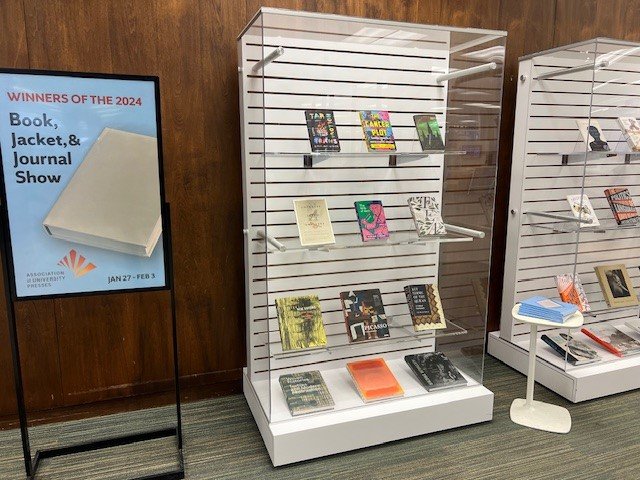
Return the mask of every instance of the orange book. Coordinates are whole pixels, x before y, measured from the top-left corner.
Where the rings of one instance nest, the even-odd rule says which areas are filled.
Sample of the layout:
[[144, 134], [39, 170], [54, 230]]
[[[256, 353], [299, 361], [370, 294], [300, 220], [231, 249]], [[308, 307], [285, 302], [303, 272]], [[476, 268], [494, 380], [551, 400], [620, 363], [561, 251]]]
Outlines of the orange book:
[[387, 365], [384, 359], [380, 358], [352, 362], [347, 364], [347, 368], [364, 402], [380, 400], [404, 395], [404, 391]]

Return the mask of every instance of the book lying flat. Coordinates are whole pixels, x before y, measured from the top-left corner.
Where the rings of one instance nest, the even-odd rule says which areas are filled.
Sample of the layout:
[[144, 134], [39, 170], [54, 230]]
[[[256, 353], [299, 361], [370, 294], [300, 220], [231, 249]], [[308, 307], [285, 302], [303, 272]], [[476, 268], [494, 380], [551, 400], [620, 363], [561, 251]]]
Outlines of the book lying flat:
[[572, 336], [565, 333], [561, 333], [557, 335], [550, 335], [542, 334], [541, 339], [547, 344], [560, 356], [567, 359], [567, 362], [575, 366], [596, 362], [600, 360], [600, 358], [596, 351], [583, 342], [577, 340]]
[[279, 381], [289, 409], [292, 416], [297, 416], [322, 411], [330, 410], [334, 408], [334, 401], [319, 370], [281, 375]]
[[346, 365], [349, 372], [363, 401], [367, 402], [402, 396], [404, 396], [404, 391], [382, 357], [373, 359], [363, 360], [350, 363]]
[[162, 231], [157, 143], [157, 138], [109, 128], [105, 128], [88, 152], [71, 179], [54, 204], [43, 222], [44, 229], [51, 236], [59, 239], [109, 250], [146, 257], [151, 256]]
[[622, 357], [629, 355], [640, 353], [640, 342], [630, 336], [615, 326], [606, 325], [589, 325], [581, 329], [583, 333], [617, 356]]
[[460, 386], [467, 385], [467, 381], [447, 357], [442, 352], [431, 352], [404, 356], [405, 360], [420, 382], [427, 391], [433, 391]]
[[562, 323], [579, 310], [576, 305], [556, 300], [552, 300], [542, 296], [535, 296], [521, 301], [519, 311], [520, 315], [532, 317], [559, 323]]

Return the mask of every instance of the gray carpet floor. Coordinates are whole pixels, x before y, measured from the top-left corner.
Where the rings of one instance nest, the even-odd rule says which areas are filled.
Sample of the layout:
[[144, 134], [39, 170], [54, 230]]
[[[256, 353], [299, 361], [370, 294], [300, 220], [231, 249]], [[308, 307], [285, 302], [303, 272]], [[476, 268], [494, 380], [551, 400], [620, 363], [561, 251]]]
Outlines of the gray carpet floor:
[[[559, 435], [527, 429], [513, 424], [509, 418], [509, 407], [513, 398], [524, 396], [526, 378], [488, 356], [484, 384], [496, 394], [494, 420], [487, 423], [395, 442], [371, 448], [273, 469], [259, 433], [243, 396], [239, 395], [191, 403], [184, 406], [185, 459], [187, 479], [322, 479], [403, 480], [407, 479], [475, 480], [496, 479], [631, 480], [640, 478], [640, 390], [574, 405], [536, 384], [536, 398], [568, 407], [572, 413], [573, 429], [569, 435]], [[124, 479], [165, 470], [175, 466], [175, 446], [172, 439], [161, 440], [49, 460], [42, 464], [38, 478], [75, 480], [86, 479]], [[155, 409], [145, 411], [33, 428], [32, 432], [34, 449], [75, 441], [99, 432], [103, 434], [128, 432], [172, 425], [171, 410]], [[24, 479], [19, 433], [15, 431], [0, 432], [0, 480]]]

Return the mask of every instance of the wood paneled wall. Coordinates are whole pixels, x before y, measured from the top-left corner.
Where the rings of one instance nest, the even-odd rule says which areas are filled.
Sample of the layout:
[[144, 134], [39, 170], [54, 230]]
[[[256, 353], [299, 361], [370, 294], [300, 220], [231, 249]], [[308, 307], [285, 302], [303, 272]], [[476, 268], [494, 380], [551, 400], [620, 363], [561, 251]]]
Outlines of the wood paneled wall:
[[[518, 56], [599, 35], [640, 41], [640, 0], [113, 0], [0, 0], [0, 67], [11, 67], [159, 75], [161, 88], [166, 191], [171, 204], [181, 368], [185, 384], [223, 391], [237, 390], [244, 360], [244, 322], [241, 177], [237, 71], [236, 36], [261, 5], [423, 23], [508, 30], [490, 307], [490, 329], [498, 327]], [[17, 308], [27, 401], [31, 411], [45, 411], [117, 398], [167, 390], [171, 376], [170, 324], [166, 292], [23, 302]], [[0, 333], [0, 417], [14, 413], [13, 383], [6, 321], [1, 320]]]

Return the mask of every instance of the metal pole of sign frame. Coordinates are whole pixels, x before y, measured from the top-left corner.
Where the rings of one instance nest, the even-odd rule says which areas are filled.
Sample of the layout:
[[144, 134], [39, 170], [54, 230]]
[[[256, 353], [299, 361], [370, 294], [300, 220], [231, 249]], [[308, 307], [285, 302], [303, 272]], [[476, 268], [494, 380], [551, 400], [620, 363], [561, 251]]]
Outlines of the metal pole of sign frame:
[[17, 333], [14, 300], [11, 290], [12, 281], [11, 274], [11, 266], [12, 258], [10, 249], [7, 208], [4, 204], [2, 210], [1, 247], [3, 258], [3, 274], [13, 362], [14, 377], [26, 476], [30, 480], [36, 480], [39, 466], [44, 459], [69, 455], [175, 436], [177, 444], [177, 457], [178, 467], [170, 471], [132, 478], [131, 480], [179, 480], [184, 478], [184, 462], [182, 450], [183, 441], [182, 430], [179, 375], [177, 332], [171, 240], [169, 204], [164, 203], [163, 208], [163, 226], [167, 284], [171, 296], [172, 338], [175, 394], [177, 421], [176, 428], [167, 428], [112, 438], [107, 438], [56, 448], [39, 450], [32, 459], [29, 437], [27, 416], [24, 395], [23, 382]]

